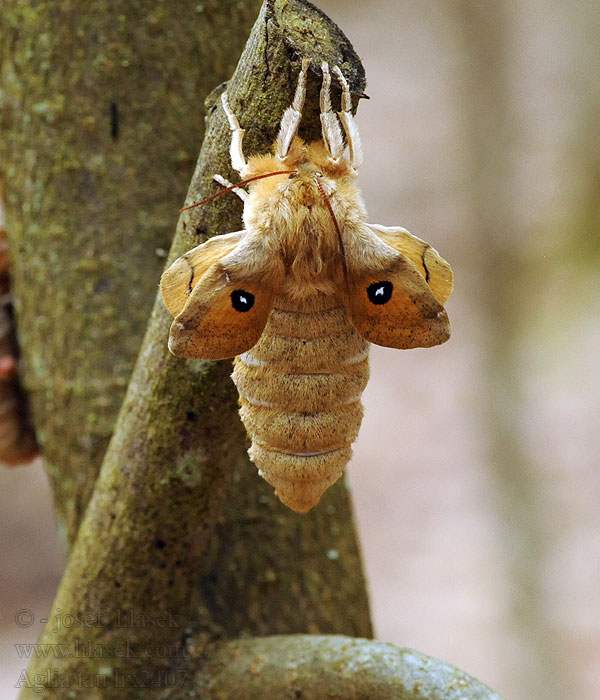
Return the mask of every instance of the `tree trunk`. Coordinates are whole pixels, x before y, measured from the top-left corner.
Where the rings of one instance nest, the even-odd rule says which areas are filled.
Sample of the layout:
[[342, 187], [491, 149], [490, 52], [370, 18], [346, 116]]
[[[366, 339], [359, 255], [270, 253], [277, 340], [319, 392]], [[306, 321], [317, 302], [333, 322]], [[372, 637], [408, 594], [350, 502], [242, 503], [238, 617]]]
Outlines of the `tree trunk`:
[[83, 4], [59, 2], [31, 3], [26, 0], [4, 0], [0, 17], [2, 69], [0, 164], [4, 181], [6, 217], [24, 377], [53, 492], [60, 531], [69, 546], [74, 540], [111, 435], [146, 325], [171, 239], [177, 209], [181, 206], [204, 131], [203, 97], [231, 74], [260, 5], [259, 0], [209, 0], [203, 3], [149, 0], [106, 2], [91, 0]]
[[[499, 695], [462, 671], [440, 660], [429, 657], [416, 651], [374, 641], [337, 636], [301, 635], [288, 635], [236, 640], [218, 644], [206, 654], [194, 677], [194, 687], [200, 691], [202, 700], [255, 700], [291, 698], [306, 700], [340, 699], [347, 700], [503, 700]], [[165, 694], [165, 700], [184, 700], [185, 695], [176, 689]], [[196, 660], [193, 650], [190, 657], [177, 672], [183, 678], [183, 668], [192, 669]]]

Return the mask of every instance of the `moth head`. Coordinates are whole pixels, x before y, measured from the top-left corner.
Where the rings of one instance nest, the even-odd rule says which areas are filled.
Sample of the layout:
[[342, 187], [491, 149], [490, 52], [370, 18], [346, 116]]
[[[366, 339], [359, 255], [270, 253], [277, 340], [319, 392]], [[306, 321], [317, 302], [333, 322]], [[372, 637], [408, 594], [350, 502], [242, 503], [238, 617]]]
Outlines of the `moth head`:
[[287, 157], [282, 158], [275, 154], [268, 154], [251, 156], [248, 160], [244, 175], [248, 182], [248, 191], [249, 195], [245, 203], [245, 213], [250, 209], [268, 209], [289, 197], [291, 193], [306, 189], [307, 175], [306, 169], [308, 164], [306, 157], [306, 149], [301, 139], [296, 139], [295, 146]]
[[307, 206], [323, 205], [324, 196], [331, 196], [337, 191], [337, 184], [335, 179], [325, 173], [316, 165], [309, 161], [296, 165], [296, 171], [287, 175], [287, 184], [281, 187], [281, 191], [285, 193], [289, 197], [294, 197], [298, 204], [303, 204]]

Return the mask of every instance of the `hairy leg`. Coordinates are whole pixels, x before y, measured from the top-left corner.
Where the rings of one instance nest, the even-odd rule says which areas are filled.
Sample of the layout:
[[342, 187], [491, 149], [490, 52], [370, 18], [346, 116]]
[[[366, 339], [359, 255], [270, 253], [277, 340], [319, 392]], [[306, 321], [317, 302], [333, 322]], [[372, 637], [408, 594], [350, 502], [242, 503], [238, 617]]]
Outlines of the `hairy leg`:
[[362, 147], [358, 128], [351, 112], [351, 101], [349, 85], [338, 65], [333, 69], [342, 87], [342, 97], [341, 112], [337, 113], [343, 126], [350, 153], [350, 162], [351, 166], [355, 171], [359, 168], [363, 161], [362, 152]]
[[228, 119], [230, 129], [232, 133], [232, 138], [230, 148], [230, 154], [232, 167], [240, 173], [243, 177], [247, 170], [247, 164], [243, 153], [242, 142], [245, 131], [240, 126], [237, 118], [232, 111], [228, 101], [227, 91], [224, 91], [221, 96], [223, 108]]
[[282, 161], [287, 156], [291, 143], [297, 132], [302, 115], [302, 109], [304, 104], [306, 88], [306, 72], [310, 63], [310, 59], [305, 57], [302, 61], [294, 98], [291, 106], [287, 108], [283, 115], [278, 136], [276, 142], [277, 145], [276, 154]]
[[322, 133], [323, 139], [332, 160], [337, 162], [342, 156], [344, 149], [344, 144], [342, 134], [337, 116], [332, 110], [330, 90], [331, 80], [328, 63], [324, 61], [321, 65], [323, 76], [323, 80], [320, 95], [320, 102]]
[[248, 196], [248, 192], [242, 188], [234, 186], [231, 182], [219, 174], [213, 175], [213, 179], [220, 184], [225, 187], [230, 187], [235, 194], [244, 202]]

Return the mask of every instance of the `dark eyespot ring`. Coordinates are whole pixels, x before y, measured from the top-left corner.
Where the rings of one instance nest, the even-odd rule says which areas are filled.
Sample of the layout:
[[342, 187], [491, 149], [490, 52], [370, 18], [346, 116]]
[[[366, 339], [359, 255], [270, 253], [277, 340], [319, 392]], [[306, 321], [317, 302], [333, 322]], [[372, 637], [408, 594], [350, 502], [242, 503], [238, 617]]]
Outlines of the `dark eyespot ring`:
[[244, 290], [239, 289], [233, 291], [231, 294], [232, 307], [239, 312], [247, 312], [254, 306], [255, 300], [254, 295]]
[[367, 294], [370, 301], [376, 305], [382, 305], [387, 303], [391, 299], [393, 290], [393, 284], [388, 281], [380, 281], [371, 284], [367, 289]]
[[296, 173], [291, 173], [288, 178], [289, 179], [293, 179], [297, 177], [299, 175]]

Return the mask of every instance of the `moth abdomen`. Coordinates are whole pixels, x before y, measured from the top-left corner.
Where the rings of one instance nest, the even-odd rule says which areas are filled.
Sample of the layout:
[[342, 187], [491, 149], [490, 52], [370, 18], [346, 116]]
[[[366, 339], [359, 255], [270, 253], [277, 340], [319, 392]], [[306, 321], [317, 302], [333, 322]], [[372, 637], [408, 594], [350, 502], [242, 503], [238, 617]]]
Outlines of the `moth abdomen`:
[[283, 373], [268, 367], [249, 367], [239, 360], [236, 363], [233, 377], [241, 397], [251, 405], [262, 407], [278, 407], [293, 412], [317, 412], [337, 406], [356, 396], [360, 396], [365, 388], [368, 377], [368, 362], [366, 358], [362, 363], [339, 368], [335, 372], [301, 373]]
[[317, 504], [325, 490], [339, 479], [352, 454], [352, 447], [347, 447], [316, 455], [295, 455], [269, 450], [260, 445], [253, 443], [249, 451], [250, 458], [257, 465], [260, 475], [274, 487], [276, 494], [283, 503], [297, 512], [305, 513]]
[[[316, 504], [325, 490], [340, 477], [352, 453], [351, 446], [358, 434], [363, 414], [360, 398], [368, 380], [368, 342], [361, 338], [354, 329], [344, 308], [318, 311], [288, 311], [275, 307], [259, 342], [249, 351], [235, 359], [233, 378], [240, 395], [240, 414], [252, 442], [250, 455], [264, 478], [275, 487], [278, 496], [288, 506], [303, 513]], [[280, 305], [285, 306], [286, 299], [279, 298]]]
[[[240, 415], [247, 429], [256, 442], [282, 452], [302, 452], [321, 451], [342, 448], [353, 442], [358, 435], [363, 413], [362, 406], [358, 399], [326, 411], [314, 412], [288, 412], [279, 407], [275, 408], [256, 407], [241, 399]], [[339, 426], [345, 427], [342, 431]]]
[[298, 374], [315, 373], [330, 374], [334, 368], [339, 368], [342, 372], [346, 366], [357, 364], [367, 358], [369, 345], [352, 328], [350, 331], [313, 338], [302, 339], [272, 334], [271, 342], [260, 347], [260, 359], [253, 348], [239, 357], [245, 365], [256, 367], [265, 366], [284, 374], [294, 373]]

